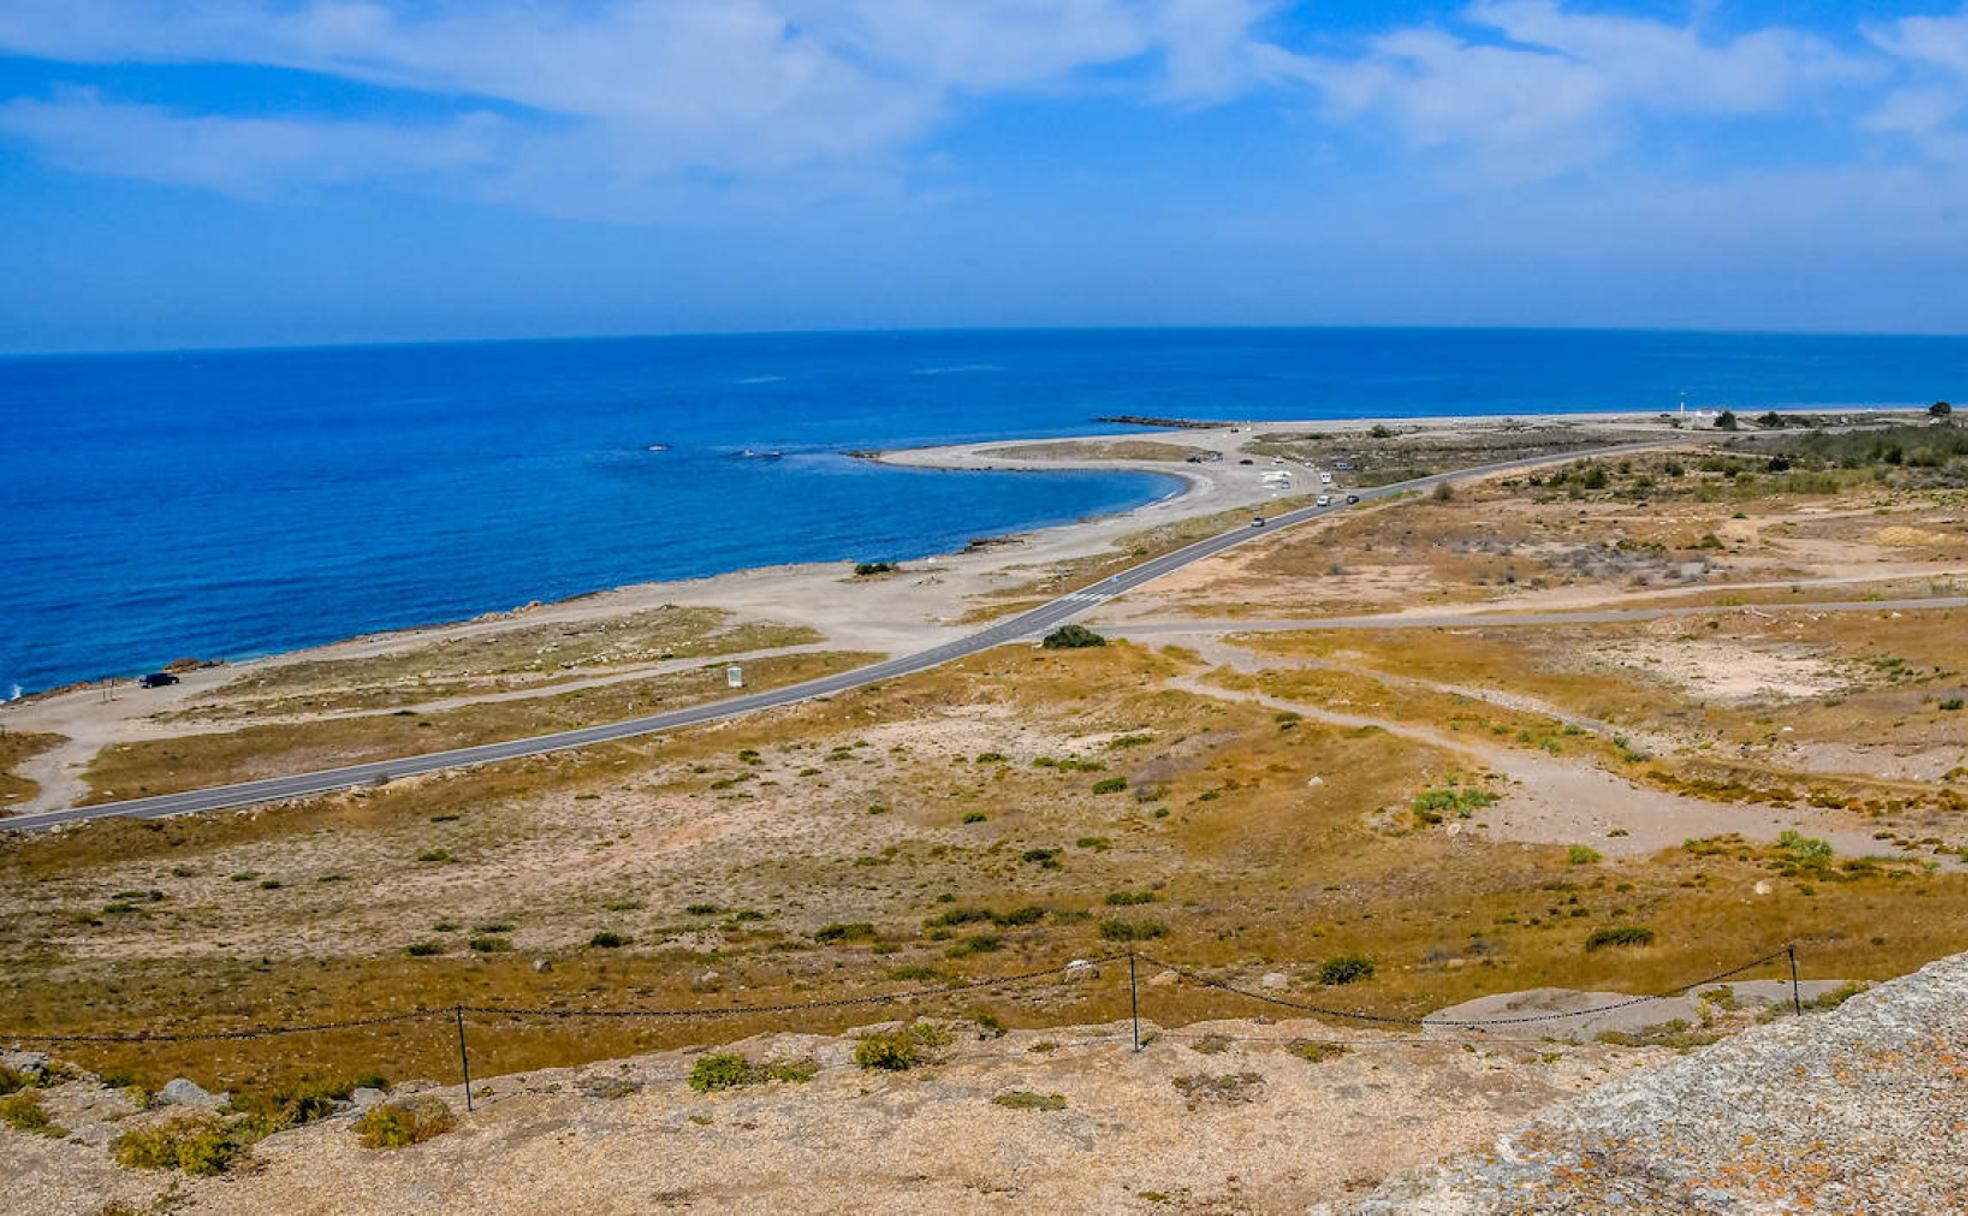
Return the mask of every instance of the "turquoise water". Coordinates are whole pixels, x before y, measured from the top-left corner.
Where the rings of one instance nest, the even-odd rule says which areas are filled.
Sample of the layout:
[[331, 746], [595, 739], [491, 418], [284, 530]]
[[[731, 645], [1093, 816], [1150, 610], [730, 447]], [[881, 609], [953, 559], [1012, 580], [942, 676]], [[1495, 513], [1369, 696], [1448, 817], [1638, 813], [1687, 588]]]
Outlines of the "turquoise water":
[[0, 411], [10, 443], [0, 455], [0, 691], [141, 671], [181, 656], [240, 657], [632, 583], [797, 561], [923, 557], [983, 536], [1126, 509], [1171, 491], [1169, 479], [1130, 473], [985, 474], [892, 469], [847, 458], [852, 449], [1100, 431], [1095, 416], [1122, 413], [1241, 419], [1672, 408], [1683, 391], [1699, 406], [1918, 404], [1968, 395], [1968, 339], [1527, 331], [1330, 329], [809, 334], [343, 348], [0, 360]]

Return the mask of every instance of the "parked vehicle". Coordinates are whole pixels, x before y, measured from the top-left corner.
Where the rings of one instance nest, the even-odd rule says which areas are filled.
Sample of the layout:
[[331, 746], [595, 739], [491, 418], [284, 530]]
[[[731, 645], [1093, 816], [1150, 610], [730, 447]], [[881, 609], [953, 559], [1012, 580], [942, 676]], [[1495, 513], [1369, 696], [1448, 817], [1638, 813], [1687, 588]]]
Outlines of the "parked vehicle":
[[1330, 495], [1324, 494], [1318, 495], [1317, 505], [1323, 507], [1331, 505], [1331, 499]]
[[1251, 522], [1251, 526], [1255, 528], [1263, 528], [1266, 524], [1266, 518], [1260, 515], [1254, 517]]
[[1345, 501], [1349, 504], [1357, 504], [1360, 500], [1360, 496], [1357, 494], [1347, 494]]
[[154, 672], [142, 676], [138, 682], [141, 687], [147, 689], [176, 685], [181, 682], [179, 676], [166, 672]]

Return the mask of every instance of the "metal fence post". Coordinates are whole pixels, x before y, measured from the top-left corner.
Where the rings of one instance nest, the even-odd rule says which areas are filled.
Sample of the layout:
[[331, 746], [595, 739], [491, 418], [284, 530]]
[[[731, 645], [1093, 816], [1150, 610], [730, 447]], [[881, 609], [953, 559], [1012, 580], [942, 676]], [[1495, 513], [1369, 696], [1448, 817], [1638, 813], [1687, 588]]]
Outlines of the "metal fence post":
[[1789, 943], [1786, 948], [1788, 956], [1793, 990], [1793, 1001], [1795, 1013], [1801, 1017], [1803, 1012], [1798, 974], [1796, 951], [1794, 943]]
[[1138, 988], [1136, 981], [1136, 953], [1130, 948], [1128, 959], [1129, 963], [1129, 974], [1133, 1051], [1137, 1053], [1142, 1050], [1139, 1022]]
[[468, 1112], [472, 1112], [474, 1108], [470, 1086], [471, 1082], [462, 1004], [454, 1006], [463, 1080]]

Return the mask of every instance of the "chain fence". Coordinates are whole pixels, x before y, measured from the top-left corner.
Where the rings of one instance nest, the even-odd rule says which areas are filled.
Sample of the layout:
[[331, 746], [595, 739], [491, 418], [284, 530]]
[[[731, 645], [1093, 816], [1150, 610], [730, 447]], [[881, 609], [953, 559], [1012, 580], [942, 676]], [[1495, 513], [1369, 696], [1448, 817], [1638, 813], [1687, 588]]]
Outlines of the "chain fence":
[[[799, 1002], [650, 1008], [524, 1006], [464, 1003], [425, 1007], [365, 1018], [318, 1022], [264, 1025], [205, 1031], [149, 1031], [87, 1034], [44, 1033], [26, 1030], [0, 1030], [0, 1042], [19, 1046], [116, 1045], [213, 1042], [264, 1039], [443, 1020], [455, 1028], [467, 1107], [473, 1102], [467, 1021], [564, 1022], [586, 1019], [625, 1021], [713, 1020], [742, 1017], [786, 1018], [803, 1013], [938, 1002], [980, 993], [1083, 986], [1107, 965], [1127, 962], [1130, 1034], [1101, 1037], [1129, 1041], [1134, 1051], [1142, 1050], [1140, 965], [1156, 968], [1200, 988], [1316, 1017], [1386, 1026], [1412, 1027], [1424, 1033], [1372, 1042], [1413, 1043], [1456, 1041], [1443, 1031], [1478, 1031], [1591, 1018], [1661, 1000], [1670, 1000], [1787, 958], [1791, 1001], [1796, 1014], [1804, 1013], [1795, 942], [1788, 944], [1735, 966], [1677, 986], [1580, 1009], [1480, 1018], [1450, 1018], [1371, 1012], [1306, 1001], [1217, 979], [1191, 967], [1132, 950], [1076, 960], [1066, 964], [930, 987]], [[1485, 1036], [1483, 1042], [1538, 1042], [1543, 1040], [1500, 1040]], [[1180, 1037], [1182, 1032], [1156, 1031]]]

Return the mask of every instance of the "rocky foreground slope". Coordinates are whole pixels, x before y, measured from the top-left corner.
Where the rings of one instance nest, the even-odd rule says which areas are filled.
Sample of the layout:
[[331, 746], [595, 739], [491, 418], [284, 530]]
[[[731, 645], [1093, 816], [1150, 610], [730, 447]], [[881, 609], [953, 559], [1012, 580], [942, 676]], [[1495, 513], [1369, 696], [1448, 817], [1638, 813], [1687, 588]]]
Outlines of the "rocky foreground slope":
[[1360, 1216], [1444, 1216], [1485, 1213], [1968, 1213], [1968, 955], [1957, 955], [1853, 998], [1830, 1014], [1758, 1027], [1677, 1060], [1643, 1069], [1547, 1111], [1482, 1152], [1385, 1184], [1366, 1200], [1327, 1208]]
[[[1303, 1212], [1398, 1214], [1561, 1212], [1968, 1212], [1968, 956], [1956, 957], [1800, 1020], [1784, 1017], [1691, 1053], [1519, 1036], [1478, 1039], [1341, 1031], [1311, 1022], [1235, 1021], [1156, 1031], [1136, 1054], [1125, 1025], [1006, 1032], [961, 1022], [922, 1035], [923, 1062], [905, 1071], [870, 1069], [857, 1037], [767, 1036], [734, 1046], [754, 1064], [799, 1062], [771, 1080], [763, 1067], [725, 1077], [747, 1083], [701, 1093], [688, 1083], [703, 1053], [671, 1052], [475, 1083], [477, 1112], [467, 1114], [458, 1088], [408, 1082], [389, 1096], [447, 1103], [457, 1127], [406, 1149], [367, 1148], [355, 1132], [360, 1109], [386, 1099], [364, 1090], [340, 1112], [260, 1140], [222, 1175], [201, 1177], [113, 1165], [109, 1147], [121, 1133], [196, 1117], [184, 1105], [138, 1111], [127, 1094], [86, 1078], [35, 1091], [60, 1135], [0, 1130], [0, 1192], [10, 1213], [622, 1213], [685, 1209], [725, 1212]], [[186, 1085], [180, 1099], [195, 1107], [205, 1096]]]

